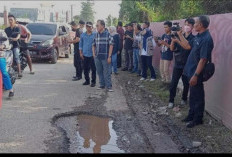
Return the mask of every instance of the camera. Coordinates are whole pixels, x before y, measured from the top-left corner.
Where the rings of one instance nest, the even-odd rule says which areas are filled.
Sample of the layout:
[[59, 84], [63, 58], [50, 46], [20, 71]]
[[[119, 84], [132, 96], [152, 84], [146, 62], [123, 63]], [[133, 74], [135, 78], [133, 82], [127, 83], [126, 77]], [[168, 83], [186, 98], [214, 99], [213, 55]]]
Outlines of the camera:
[[172, 27], [171, 28], [171, 32], [172, 30], [171, 36], [172, 38], [177, 37], [178, 37], [177, 31], [180, 31], [181, 29], [181, 27], [180, 27], [178, 22], [175, 23], [174, 22]]
[[162, 40], [162, 38], [158, 36], [155, 36], [155, 40]]
[[157, 37], [157, 40], [162, 40], [162, 38], [161, 37]]

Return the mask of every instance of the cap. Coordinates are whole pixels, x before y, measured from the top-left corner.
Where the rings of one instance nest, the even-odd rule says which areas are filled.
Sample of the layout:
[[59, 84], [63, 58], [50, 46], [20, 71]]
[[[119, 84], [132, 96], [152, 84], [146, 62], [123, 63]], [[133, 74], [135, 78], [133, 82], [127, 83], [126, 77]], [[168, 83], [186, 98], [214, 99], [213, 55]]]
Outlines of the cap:
[[84, 26], [85, 23], [82, 19], [81, 21], [80, 19], [79, 24], [83, 24]]
[[86, 22], [86, 26], [88, 26], [92, 27], [93, 26], [92, 22]]
[[78, 25], [74, 22], [76, 21], [71, 21], [73, 22], [68, 23], [73, 26]]

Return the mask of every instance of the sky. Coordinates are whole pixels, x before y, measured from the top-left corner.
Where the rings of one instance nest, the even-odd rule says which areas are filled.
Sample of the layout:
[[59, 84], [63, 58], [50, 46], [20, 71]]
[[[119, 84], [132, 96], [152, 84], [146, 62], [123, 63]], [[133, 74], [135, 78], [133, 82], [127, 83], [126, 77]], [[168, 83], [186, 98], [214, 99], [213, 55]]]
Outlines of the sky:
[[[39, 6], [39, 4], [43, 2], [45, 4], [50, 5], [53, 3], [55, 4], [54, 9], [58, 11], [63, 10], [61, 9], [67, 10], [71, 10], [71, 6], [73, 3], [73, 15], [77, 15], [80, 14], [81, 8], [81, 2], [83, 1], [72, 0], [74, 1], [47, 1], [43, 0], [39, 1], [38, 0], [34, 1], [23, 1], [17, 0], [19, 1], [0, 0], [0, 12], [3, 12], [4, 5], [8, 6], [7, 7], [7, 9], [10, 9], [12, 7], [16, 7], [35, 8]], [[119, 5], [121, 2], [121, 0], [98, 0], [94, 0], [94, 6], [93, 8], [96, 13], [94, 16], [95, 17], [95, 21], [98, 19], [103, 19], [105, 20], [110, 13], [113, 17], [118, 17], [119, 15], [120, 6]]]

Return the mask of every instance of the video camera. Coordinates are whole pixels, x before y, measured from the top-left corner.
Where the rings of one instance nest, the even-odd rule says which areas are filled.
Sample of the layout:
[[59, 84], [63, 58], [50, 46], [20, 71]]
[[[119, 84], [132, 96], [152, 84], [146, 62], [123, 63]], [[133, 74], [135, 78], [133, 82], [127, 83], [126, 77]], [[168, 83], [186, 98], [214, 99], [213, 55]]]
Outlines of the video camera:
[[173, 38], [178, 37], [178, 36], [177, 32], [181, 30], [181, 27], [180, 27], [178, 22], [172, 24], [174, 25], [171, 27], [172, 34], [171, 32], [171, 37]]

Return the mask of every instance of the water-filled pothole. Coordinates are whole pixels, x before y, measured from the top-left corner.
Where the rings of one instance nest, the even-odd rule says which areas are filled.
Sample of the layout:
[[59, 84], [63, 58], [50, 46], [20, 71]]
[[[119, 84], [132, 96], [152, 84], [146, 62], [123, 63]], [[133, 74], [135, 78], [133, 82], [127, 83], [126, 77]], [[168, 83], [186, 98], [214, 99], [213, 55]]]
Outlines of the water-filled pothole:
[[95, 116], [87, 115], [80, 115], [78, 116], [77, 117], [77, 123], [78, 121], [77, 128], [77, 132], [76, 137], [78, 142], [77, 143], [77, 152], [80, 153], [124, 153], [124, 151], [118, 148], [117, 143], [116, 145], [117, 137], [116, 133], [112, 126], [113, 122], [110, 118], [103, 118]]

